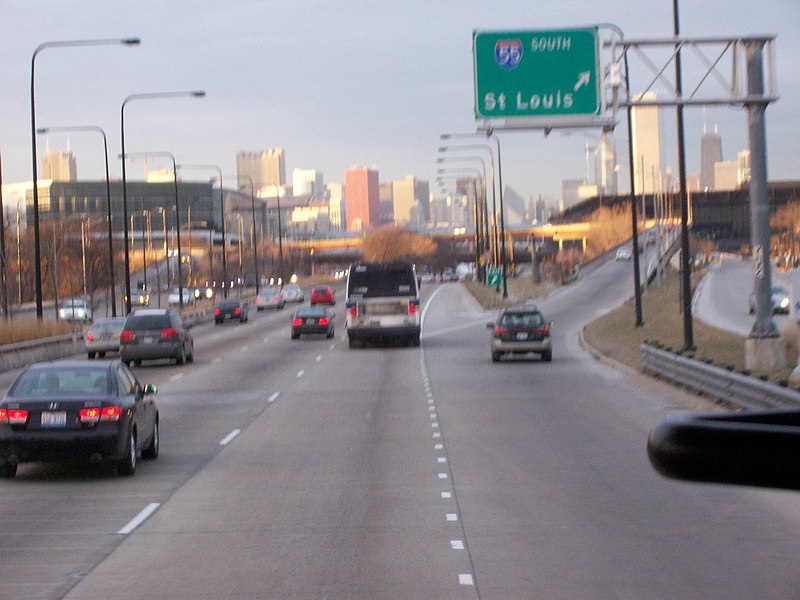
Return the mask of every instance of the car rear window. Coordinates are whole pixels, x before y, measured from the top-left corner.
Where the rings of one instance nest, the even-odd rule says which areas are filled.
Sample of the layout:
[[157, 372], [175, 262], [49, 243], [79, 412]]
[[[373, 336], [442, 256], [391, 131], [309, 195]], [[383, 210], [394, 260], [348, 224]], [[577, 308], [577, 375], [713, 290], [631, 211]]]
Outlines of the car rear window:
[[134, 330], [164, 329], [171, 326], [169, 315], [164, 314], [162, 315], [133, 315], [128, 318], [125, 325], [125, 329]]
[[108, 393], [108, 370], [104, 368], [53, 368], [49, 369], [33, 369], [23, 373], [8, 392], [9, 397], [42, 397], [104, 395]]
[[544, 325], [544, 319], [540, 313], [505, 313], [501, 319], [501, 324], [508, 326], [531, 327], [538, 327]]
[[374, 297], [399, 296], [409, 296], [413, 297], [417, 295], [414, 269], [409, 265], [354, 265], [350, 271], [348, 282], [348, 296], [367, 298]]
[[219, 303], [218, 308], [224, 310], [235, 308], [239, 306], [239, 302], [237, 301], [226, 301]]

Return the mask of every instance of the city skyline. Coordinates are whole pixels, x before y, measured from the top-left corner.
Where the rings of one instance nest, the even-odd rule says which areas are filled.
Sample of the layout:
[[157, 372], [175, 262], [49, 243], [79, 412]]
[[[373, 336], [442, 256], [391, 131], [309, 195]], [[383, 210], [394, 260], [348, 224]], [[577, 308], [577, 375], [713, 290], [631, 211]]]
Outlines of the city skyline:
[[[126, 141], [130, 151], [171, 150], [181, 163], [219, 164], [227, 178], [236, 173], [235, 156], [240, 150], [281, 147], [286, 150], [287, 168], [310, 168], [323, 172], [330, 181], [342, 181], [348, 167], [355, 164], [376, 165], [387, 181], [412, 176], [433, 182], [439, 134], [475, 132], [471, 38], [473, 29], [536, 29], [614, 22], [630, 38], [663, 38], [672, 35], [672, 2], [647, 3], [623, 0], [601, 6], [586, 0], [575, 0], [564, 6], [493, 8], [477, 1], [410, 4], [369, 8], [344, 1], [334, 15], [319, 19], [319, 2], [301, 1], [284, 8], [266, 3], [233, 1], [222, 7], [210, 2], [177, 1], [166, 6], [150, 0], [111, 11], [97, 0], [76, 4], [45, 0], [37, 4], [10, 1], [2, 7], [5, 59], [0, 67], [6, 87], [0, 110], [0, 153], [4, 182], [30, 181], [30, 54], [43, 41], [136, 35], [142, 38], [141, 48], [48, 49], [36, 59], [37, 123], [46, 126], [95, 124], [107, 130], [112, 156], [119, 151], [119, 104], [130, 93], [182, 89], [204, 89], [204, 99], [133, 103], [126, 112]], [[792, 108], [800, 101], [800, 43], [793, 34], [800, 23], [800, 6], [792, 0], [767, 0], [763, 3], [746, 2], [733, 11], [726, 1], [682, 2], [681, 29], [685, 36], [776, 34], [777, 85], [780, 99], [766, 109], [769, 180], [798, 179], [794, 142], [800, 135], [800, 126]], [[562, 180], [578, 177], [584, 170], [584, 147], [599, 131], [543, 134], [537, 131], [501, 133], [504, 183], [528, 197], [559, 197]], [[688, 171], [700, 172], [700, 138], [704, 121], [718, 123], [730, 148], [747, 148], [746, 115], [741, 108], [709, 107], [705, 117], [698, 108], [685, 110]], [[69, 134], [73, 153], [81, 159], [81, 179], [102, 178], [103, 168], [98, 140], [87, 134]], [[664, 167], [676, 172], [674, 110], [666, 109]], [[624, 114], [616, 131], [620, 192], [628, 188]], [[405, 34], [394, 41], [383, 34], [387, 22]], [[50, 134], [53, 147], [64, 148], [68, 134]], [[120, 177], [119, 161], [111, 160], [111, 177]], [[273, 23], [268, 36], [261, 23]]]

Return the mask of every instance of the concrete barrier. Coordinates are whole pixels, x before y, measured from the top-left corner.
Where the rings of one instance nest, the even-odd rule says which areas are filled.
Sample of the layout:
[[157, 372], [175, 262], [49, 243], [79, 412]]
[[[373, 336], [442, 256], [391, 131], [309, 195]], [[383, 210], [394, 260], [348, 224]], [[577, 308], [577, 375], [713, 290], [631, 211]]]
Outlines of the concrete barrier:
[[0, 371], [7, 371], [20, 368], [35, 362], [55, 360], [72, 356], [85, 351], [83, 333], [71, 333], [58, 336], [4, 345], [0, 346]]

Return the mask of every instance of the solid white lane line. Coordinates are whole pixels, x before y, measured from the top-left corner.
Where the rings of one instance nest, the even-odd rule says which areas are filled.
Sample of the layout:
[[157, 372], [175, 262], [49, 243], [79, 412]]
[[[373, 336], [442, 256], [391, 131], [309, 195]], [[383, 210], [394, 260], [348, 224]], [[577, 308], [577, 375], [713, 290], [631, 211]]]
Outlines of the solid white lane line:
[[184, 373], [182, 371], [171, 376], [170, 377], [170, 381], [177, 381], [183, 378], [184, 377]]
[[218, 364], [222, 361], [221, 357], [215, 357], [211, 362], [212, 365]]
[[225, 446], [231, 442], [234, 439], [241, 433], [241, 429], [235, 429], [229, 433], [226, 437], [222, 439], [219, 443], [221, 446]]
[[268, 402], [272, 403], [273, 402], [280, 396], [280, 392], [275, 392], [268, 398]]
[[303, 377], [305, 370], [301, 370], [297, 372], [296, 376], [298, 379]]
[[147, 507], [140, 512], [137, 516], [116, 533], [126, 535], [130, 533], [134, 530], [141, 524], [153, 513], [160, 507], [160, 503], [155, 502], [147, 505]]
[[451, 545], [451, 549], [456, 550], [462, 550], [464, 549], [464, 545], [462, 540], [451, 540], [450, 543]]
[[473, 578], [471, 574], [459, 574], [459, 584], [469, 586], [475, 585], [473, 583]]

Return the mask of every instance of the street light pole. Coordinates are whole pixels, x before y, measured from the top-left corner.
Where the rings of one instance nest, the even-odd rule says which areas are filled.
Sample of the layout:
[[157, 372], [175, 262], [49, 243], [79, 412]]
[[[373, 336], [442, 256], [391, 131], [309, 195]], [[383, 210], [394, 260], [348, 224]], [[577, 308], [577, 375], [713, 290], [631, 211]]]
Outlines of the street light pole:
[[[260, 288], [258, 262], [258, 255], [256, 231], [255, 195], [254, 186], [254, 181], [250, 175], [243, 174], [238, 177], [245, 177], [250, 181], [251, 193], [252, 228], [252, 246], [253, 252], [254, 270], [256, 290], [256, 294], [258, 295]], [[280, 210], [279, 212], [279, 219], [280, 217]]]
[[[130, 313], [131, 309], [130, 267], [128, 234], [127, 227], [127, 217], [128, 213], [127, 200], [126, 170], [125, 165], [126, 154], [125, 149], [125, 128], [124, 123], [125, 107], [130, 101], [137, 100], [163, 98], [186, 97], [194, 97], [201, 98], [205, 96], [205, 92], [201, 90], [196, 90], [192, 91], [162, 92], [132, 94], [125, 98], [121, 106], [121, 131], [123, 206], [124, 238], [126, 302], [126, 314]], [[176, 185], [177, 187], [177, 176], [175, 173]]]
[[117, 316], [116, 307], [116, 281], [114, 265], [113, 242], [112, 216], [109, 163], [107, 137], [105, 132], [101, 127], [97, 126], [88, 125], [86, 126], [74, 126], [46, 127], [37, 129], [37, 134], [45, 134], [56, 131], [95, 131], [101, 134], [103, 141], [105, 169], [106, 183], [106, 198], [107, 218], [108, 240], [108, 252], [109, 270], [112, 314], [113, 318]]
[[130, 46], [140, 45], [140, 38], [131, 38], [88, 40], [60, 41], [46, 42], [39, 45], [34, 51], [31, 61], [31, 75], [30, 96], [31, 118], [32, 158], [32, 198], [34, 222], [34, 256], [36, 303], [36, 313], [38, 321], [43, 319], [42, 285], [39, 213], [36, 130], [35, 99], [35, 61], [38, 54], [46, 48], [109, 45], [120, 44]]
[[493, 133], [491, 128], [487, 128], [485, 132], [487, 138], [493, 139], [496, 143], [497, 147], [498, 169], [498, 178], [500, 201], [500, 234], [501, 242], [500, 251], [502, 263], [503, 295], [504, 299], [508, 297], [507, 284], [507, 263], [504, 212], [501, 157], [500, 141], [498, 136]]
[[[178, 188], [177, 169], [177, 164], [174, 156], [171, 152], [163, 151], [147, 152], [129, 153], [127, 156], [123, 155], [123, 165], [127, 157], [145, 156], [143, 157], [154, 156], [160, 156], [168, 158], [172, 161], [175, 199], [176, 221], [176, 238], [177, 254], [178, 258], [177, 263], [177, 282], [179, 293], [179, 306], [182, 310], [184, 304], [183, 299], [182, 260], [180, 228], [180, 214]], [[128, 304], [130, 304], [130, 295], [128, 298]]]
[[[227, 299], [227, 288], [226, 283], [227, 279], [226, 240], [225, 214], [224, 203], [223, 176], [220, 166], [209, 164], [193, 164], [191, 165], [179, 165], [179, 168], [185, 169], [189, 168], [194, 169], [211, 169], [215, 170], [219, 173], [221, 222], [223, 243], [222, 261], [223, 267], [223, 297]], [[209, 222], [209, 250], [210, 270], [209, 279], [213, 279], [213, 235], [210, 215]], [[213, 184], [215, 177], [209, 181]]]

